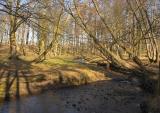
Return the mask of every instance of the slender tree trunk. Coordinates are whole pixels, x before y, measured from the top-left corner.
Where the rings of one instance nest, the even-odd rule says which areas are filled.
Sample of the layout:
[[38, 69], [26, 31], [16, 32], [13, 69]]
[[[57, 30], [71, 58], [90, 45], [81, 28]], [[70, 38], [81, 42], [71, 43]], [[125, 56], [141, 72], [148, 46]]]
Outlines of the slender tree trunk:
[[32, 29], [32, 45], [35, 45], [35, 41], [34, 43], [35, 39], [35, 32], [33, 27]]
[[10, 35], [10, 53], [11, 57], [12, 57], [16, 56], [17, 52], [16, 38], [16, 34], [13, 30]]
[[20, 49], [25, 57], [26, 54], [25, 49], [26, 44], [25, 46], [25, 34], [26, 28], [24, 24], [21, 32], [21, 44]]
[[29, 31], [30, 27], [28, 27], [26, 40], [26, 45], [30, 44], [29, 43]]
[[3, 37], [4, 37], [2, 33], [1, 42], [0, 43], [3, 44]]

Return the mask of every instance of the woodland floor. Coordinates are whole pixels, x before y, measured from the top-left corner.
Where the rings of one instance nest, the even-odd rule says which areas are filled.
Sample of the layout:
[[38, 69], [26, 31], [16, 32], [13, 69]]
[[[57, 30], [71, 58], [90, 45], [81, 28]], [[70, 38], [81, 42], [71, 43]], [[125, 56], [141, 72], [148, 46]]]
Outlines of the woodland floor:
[[[0, 93], [1, 101], [11, 98], [18, 99], [10, 102], [5, 102], [0, 105], [0, 113], [141, 113], [140, 109], [140, 105], [148, 96], [143, 92], [139, 86], [139, 82], [136, 78], [128, 79], [132, 75], [128, 72], [123, 73], [116, 70], [112, 71], [112, 70], [107, 71], [107, 70], [103, 68], [93, 64], [87, 64], [77, 61], [77, 59], [68, 56], [56, 57], [46, 60], [42, 63], [37, 64], [31, 63], [28, 57], [19, 57], [21, 59], [7, 60], [7, 48], [0, 48]], [[149, 67], [154, 71], [157, 71], [157, 65]], [[24, 95], [31, 95], [28, 97], [21, 97]]]

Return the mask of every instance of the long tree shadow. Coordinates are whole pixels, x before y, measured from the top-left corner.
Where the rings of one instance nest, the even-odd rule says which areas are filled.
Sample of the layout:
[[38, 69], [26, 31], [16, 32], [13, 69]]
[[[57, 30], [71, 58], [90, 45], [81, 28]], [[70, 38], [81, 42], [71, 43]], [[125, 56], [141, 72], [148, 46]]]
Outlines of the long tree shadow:
[[[26, 88], [28, 92], [28, 94], [32, 94], [31, 89], [30, 91], [30, 86], [29, 82], [30, 82], [28, 78], [31, 74], [30, 69], [31, 69], [31, 65], [30, 62], [25, 61], [21, 59], [13, 59], [9, 60], [9, 61], [2, 64], [0, 64], [0, 83], [3, 84], [4, 92], [4, 99], [5, 101], [9, 101], [11, 96], [15, 97], [16, 99], [20, 99], [20, 90], [21, 80], [23, 79], [24, 82], [26, 86]], [[15, 91], [13, 94], [13, 90]], [[28, 74], [24, 73], [27, 72]]]
[[[41, 74], [35, 75], [32, 70], [33, 66], [32, 68], [31, 62], [23, 60], [19, 58], [17, 59], [10, 59], [10, 60], [6, 62], [0, 63], [0, 100], [3, 102], [0, 102], [0, 113], [10, 113], [11, 108], [12, 110], [12, 106], [10, 106], [10, 103], [11, 99], [16, 99], [16, 103], [15, 107], [16, 113], [21, 113], [21, 97], [24, 95], [32, 95], [34, 91], [32, 86], [33, 86], [32, 82], [37, 82], [32, 80], [35, 80], [33, 79], [40, 78], [38, 77], [43, 75]], [[44, 74], [43, 76], [45, 76]]]

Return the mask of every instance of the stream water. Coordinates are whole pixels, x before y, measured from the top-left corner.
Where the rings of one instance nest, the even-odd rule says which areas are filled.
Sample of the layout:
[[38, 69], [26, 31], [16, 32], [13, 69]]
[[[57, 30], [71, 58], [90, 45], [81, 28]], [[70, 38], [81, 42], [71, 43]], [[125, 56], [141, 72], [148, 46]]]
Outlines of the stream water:
[[64, 88], [45, 92], [41, 94], [22, 98], [21, 99], [3, 103], [0, 104], [0, 113], [140, 113], [139, 103], [140, 103], [142, 96], [139, 91], [133, 88], [133, 86], [129, 86], [128, 84], [123, 83], [119, 84], [119, 83], [108, 82], [104, 81], [106, 82], [102, 82], [89, 85], [79, 86], [81, 87]]

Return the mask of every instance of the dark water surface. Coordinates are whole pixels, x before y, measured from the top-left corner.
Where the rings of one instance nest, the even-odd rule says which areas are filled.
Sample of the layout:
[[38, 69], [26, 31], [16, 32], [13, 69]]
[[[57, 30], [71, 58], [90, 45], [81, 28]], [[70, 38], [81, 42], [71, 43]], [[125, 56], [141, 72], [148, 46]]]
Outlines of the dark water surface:
[[101, 82], [88, 85], [80, 86], [81, 87], [64, 88], [56, 90], [44, 92], [43, 94], [36, 95], [28, 97], [22, 98], [19, 100], [17, 100], [9, 102], [1, 103], [0, 106], [0, 113], [140, 113], [139, 103], [141, 102], [142, 98], [141, 92], [135, 87], [135, 88], [132, 86], [126, 83], [114, 83], [110, 81], [103, 81], [105, 82]]

